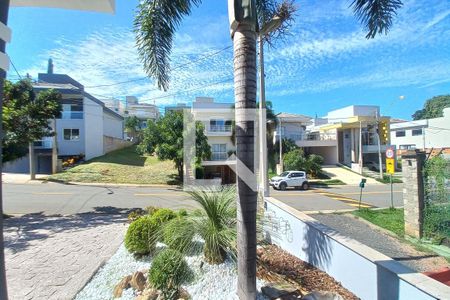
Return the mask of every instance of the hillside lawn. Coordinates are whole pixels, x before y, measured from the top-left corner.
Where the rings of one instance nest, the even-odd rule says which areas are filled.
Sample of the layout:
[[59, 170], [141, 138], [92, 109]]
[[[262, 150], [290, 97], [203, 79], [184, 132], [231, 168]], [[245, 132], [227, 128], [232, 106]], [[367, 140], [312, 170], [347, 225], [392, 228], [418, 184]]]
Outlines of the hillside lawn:
[[102, 156], [95, 158], [84, 163], [59, 173], [47, 177], [47, 180], [53, 181], [72, 182], [95, 183], [143, 184], [178, 184], [178, 178], [176, 170], [172, 161], [160, 161], [157, 157], [145, 155], [141, 157], [135, 150], [135, 146], [131, 146], [120, 150], [114, 151]]

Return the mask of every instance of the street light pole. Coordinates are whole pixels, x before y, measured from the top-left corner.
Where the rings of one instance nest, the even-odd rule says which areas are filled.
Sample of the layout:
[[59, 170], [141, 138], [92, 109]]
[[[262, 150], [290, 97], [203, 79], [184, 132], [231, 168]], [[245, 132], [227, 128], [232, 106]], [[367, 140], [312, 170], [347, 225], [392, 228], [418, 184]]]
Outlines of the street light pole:
[[279, 155], [280, 173], [280, 175], [283, 171], [283, 167], [282, 150], [282, 122], [280, 117], [279, 120], [279, 153], [280, 151]]
[[[5, 262], [4, 247], [3, 224], [3, 203], [1, 177], [2, 175], [2, 142], [0, 139], [0, 299], [8, 299], [6, 276]], [[0, 137], [3, 137], [2, 119], [3, 117], [3, 99], [4, 81], [6, 77], [6, 70], [0, 69]], [[0, 3], [0, 27], [2, 22], [5, 26], [7, 25], [9, 8], [9, 0], [2, 0]], [[6, 46], [6, 42], [0, 38], [0, 54], [5, 52]]]
[[376, 127], [376, 132], [378, 147], [379, 165], [379, 175], [381, 180], [383, 180], [383, 172], [382, 161], [381, 148], [381, 144], [379, 132], [379, 126], [380, 126], [378, 110], [376, 112], [376, 123], [377, 129]]
[[260, 161], [260, 165], [261, 185], [262, 191], [264, 197], [268, 197], [270, 192], [269, 188], [268, 181], [267, 144], [266, 129], [267, 129], [266, 118], [266, 114], [265, 85], [264, 62], [263, 36], [259, 34], [258, 44], [259, 42], [259, 54], [260, 76], [260, 97], [259, 106], [260, 112], [259, 116], [260, 128], [260, 154], [261, 152]]

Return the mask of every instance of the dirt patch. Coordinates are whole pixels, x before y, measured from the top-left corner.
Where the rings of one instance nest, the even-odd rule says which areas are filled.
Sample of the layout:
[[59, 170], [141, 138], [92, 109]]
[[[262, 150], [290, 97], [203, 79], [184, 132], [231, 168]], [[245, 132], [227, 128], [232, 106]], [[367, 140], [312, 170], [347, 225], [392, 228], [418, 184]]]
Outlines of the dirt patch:
[[258, 277], [270, 281], [283, 279], [288, 282], [296, 286], [304, 293], [314, 291], [327, 291], [339, 294], [345, 299], [353, 300], [354, 299], [360, 299], [345, 288], [333, 278], [326, 273], [305, 262], [274, 245], [269, 245], [258, 250], [258, 268], [257, 273]]

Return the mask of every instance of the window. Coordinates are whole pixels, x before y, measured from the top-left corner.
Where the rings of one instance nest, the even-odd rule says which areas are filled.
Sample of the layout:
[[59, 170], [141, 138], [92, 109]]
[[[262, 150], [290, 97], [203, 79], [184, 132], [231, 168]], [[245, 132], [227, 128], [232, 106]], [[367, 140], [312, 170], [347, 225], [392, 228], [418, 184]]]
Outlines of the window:
[[412, 132], [412, 136], [418, 136], [422, 135], [422, 129], [413, 129]]
[[399, 148], [401, 150], [414, 150], [416, 148], [415, 145], [400, 145]]
[[213, 144], [211, 145], [212, 155], [212, 160], [225, 160], [227, 159], [226, 144]]
[[79, 140], [79, 129], [65, 129], [63, 130], [64, 140]]
[[403, 130], [401, 131], [396, 131], [396, 137], [405, 137], [406, 136], [406, 132]]

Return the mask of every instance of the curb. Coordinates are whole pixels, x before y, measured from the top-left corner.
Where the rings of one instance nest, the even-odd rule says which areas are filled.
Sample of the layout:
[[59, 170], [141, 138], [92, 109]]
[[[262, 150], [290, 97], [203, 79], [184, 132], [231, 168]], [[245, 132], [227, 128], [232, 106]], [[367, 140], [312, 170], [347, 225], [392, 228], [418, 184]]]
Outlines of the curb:
[[179, 185], [157, 184], [139, 184], [117, 183], [100, 183], [102, 182], [95, 183], [77, 182], [71, 181], [51, 180], [53, 179], [48, 180], [46, 179], [41, 182], [44, 183], [56, 183], [69, 185], [90, 186], [105, 187], [103, 186], [116, 187], [152, 187], [173, 188], [179, 188]]

